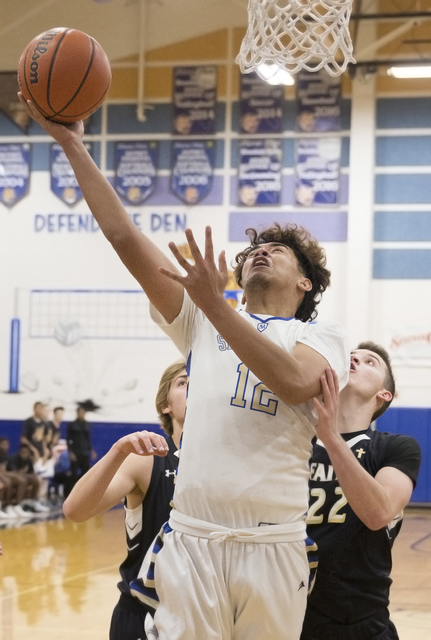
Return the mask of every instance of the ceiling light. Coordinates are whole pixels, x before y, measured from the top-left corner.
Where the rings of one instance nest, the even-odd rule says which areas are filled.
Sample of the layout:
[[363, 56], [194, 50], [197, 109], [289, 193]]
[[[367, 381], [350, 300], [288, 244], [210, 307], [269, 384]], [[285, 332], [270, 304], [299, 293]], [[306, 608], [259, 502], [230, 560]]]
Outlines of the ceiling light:
[[291, 74], [284, 69], [273, 63], [263, 63], [257, 67], [257, 74], [265, 81], [272, 85], [294, 85], [294, 80]]
[[387, 74], [397, 78], [431, 78], [431, 65], [422, 65], [420, 66], [395, 66], [388, 69]]

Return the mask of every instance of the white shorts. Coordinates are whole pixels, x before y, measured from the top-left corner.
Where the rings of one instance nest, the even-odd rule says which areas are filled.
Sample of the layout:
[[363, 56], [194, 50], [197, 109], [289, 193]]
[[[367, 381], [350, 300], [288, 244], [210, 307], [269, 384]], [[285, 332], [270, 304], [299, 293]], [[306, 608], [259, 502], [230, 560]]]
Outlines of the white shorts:
[[304, 542], [305, 528], [301, 522], [296, 525], [275, 525], [236, 531], [188, 518], [173, 511], [169, 524], [174, 530], [165, 536], [163, 548], [158, 555], [155, 582], [160, 601], [155, 618], [160, 640], [299, 640], [306, 605], [309, 571]]

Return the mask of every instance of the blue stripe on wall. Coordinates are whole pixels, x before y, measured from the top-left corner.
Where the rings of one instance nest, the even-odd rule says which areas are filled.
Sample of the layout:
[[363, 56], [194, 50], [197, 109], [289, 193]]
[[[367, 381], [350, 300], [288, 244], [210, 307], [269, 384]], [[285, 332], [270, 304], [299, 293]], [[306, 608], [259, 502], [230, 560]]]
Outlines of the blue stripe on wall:
[[412, 249], [374, 249], [373, 270], [373, 279], [431, 279], [431, 250], [420, 249], [416, 250]]
[[431, 212], [376, 212], [374, 220], [374, 241], [431, 241]]
[[[93, 446], [98, 455], [98, 459], [107, 453], [111, 446], [122, 437], [134, 432], [143, 430], [152, 431], [160, 434], [165, 435], [158, 424], [148, 423], [119, 423], [91, 422], [92, 435], [91, 433]], [[10, 441], [10, 453], [13, 454], [17, 451], [22, 430], [23, 420], [0, 420], [0, 437], [7, 437]], [[61, 424], [61, 437], [65, 439], [66, 433], [67, 421]]]
[[[136, 117], [136, 104], [114, 104], [108, 105], [108, 134], [151, 133], [172, 133], [173, 109], [173, 104], [169, 103], [152, 104], [154, 108], [145, 110], [146, 121], [142, 122], [138, 121]], [[217, 102], [216, 107], [216, 132], [224, 131], [225, 125], [226, 106], [224, 102]], [[175, 136], [180, 140], [184, 136]]]
[[399, 136], [395, 137], [378, 137], [376, 140], [376, 166], [427, 166], [431, 165], [431, 136]]
[[322, 242], [326, 241], [331, 242], [343, 242], [347, 240], [347, 212], [343, 211], [331, 212], [324, 211], [302, 212], [267, 212], [246, 211], [242, 212], [234, 212], [229, 214], [229, 242], [246, 242], [248, 239], [245, 232], [247, 228], [251, 227], [257, 229], [267, 228], [277, 221], [282, 226], [290, 223], [294, 223], [307, 229], [313, 237]]
[[412, 498], [412, 502], [431, 502], [431, 410], [428, 408], [394, 408], [390, 407], [377, 421], [377, 427], [379, 431], [383, 432], [387, 431], [391, 433], [411, 436], [415, 438], [419, 444], [421, 449], [422, 459], [417, 485], [413, 493]]
[[376, 128], [381, 129], [394, 128], [394, 129], [431, 127], [431, 111], [429, 98], [381, 98], [377, 100], [376, 109]]
[[375, 200], [376, 204], [426, 204], [431, 202], [431, 174], [378, 174], [375, 178]]

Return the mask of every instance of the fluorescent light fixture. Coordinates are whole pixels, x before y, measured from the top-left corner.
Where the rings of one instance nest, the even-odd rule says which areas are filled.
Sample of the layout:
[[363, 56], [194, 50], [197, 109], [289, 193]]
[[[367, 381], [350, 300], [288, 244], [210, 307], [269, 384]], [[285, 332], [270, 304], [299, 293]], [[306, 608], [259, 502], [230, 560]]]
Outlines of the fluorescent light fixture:
[[272, 63], [264, 63], [259, 65], [256, 70], [258, 75], [265, 81], [272, 85], [294, 85], [294, 80], [290, 73], [285, 70], [281, 68], [276, 64]]
[[431, 78], [431, 65], [422, 65], [417, 66], [395, 66], [388, 69], [387, 74], [397, 78]]

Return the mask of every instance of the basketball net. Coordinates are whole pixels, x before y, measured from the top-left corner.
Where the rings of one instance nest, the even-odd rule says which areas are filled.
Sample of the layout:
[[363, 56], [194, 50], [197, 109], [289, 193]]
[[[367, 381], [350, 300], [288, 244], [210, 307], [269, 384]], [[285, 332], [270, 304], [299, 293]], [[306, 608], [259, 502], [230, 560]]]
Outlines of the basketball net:
[[338, 76], [346, 70], [348, 64], [355, 61], [352, 56], [353, 48], [348, 26], [353, 0], [249, 0], [248, 9], [249, 26], [236, 59], [242, 73], [258, 72], [260, 65], [274, 65], [291, 73], [296, 73], [300, 70], [317, 71], [323, 67], [331, 76]]

